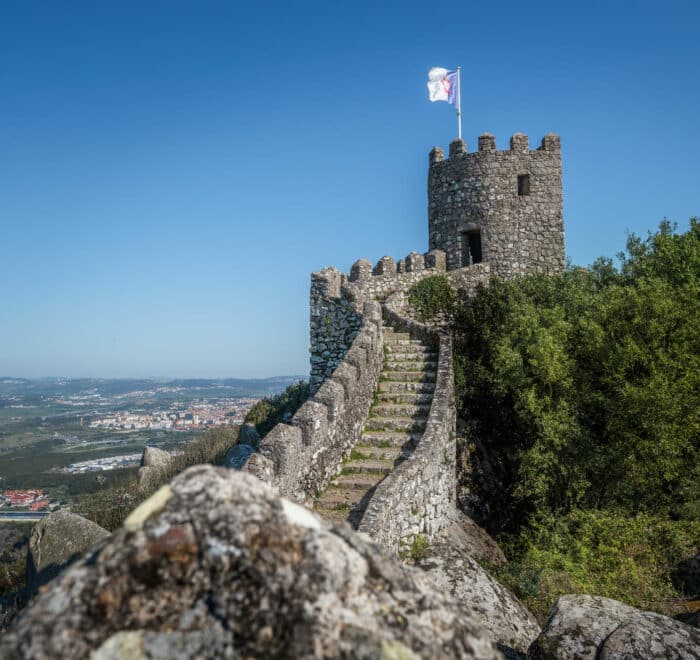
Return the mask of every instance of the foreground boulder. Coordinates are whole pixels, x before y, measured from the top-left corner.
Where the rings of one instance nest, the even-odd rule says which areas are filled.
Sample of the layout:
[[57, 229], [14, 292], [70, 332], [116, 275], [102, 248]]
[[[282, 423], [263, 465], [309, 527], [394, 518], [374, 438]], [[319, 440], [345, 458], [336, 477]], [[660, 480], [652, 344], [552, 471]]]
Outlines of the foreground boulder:
[[601, 597], [582, 595], [567, 595], [559, 598], [550, 612], [549, 618], [542, 633], [530, 649], [530, 656], [537, 659], [598, 660], [678, 659], [691, 660], [700, 658], [700, 630], [658, 614], [642, 611], [614, 600]]
[[184, 472], [142, 504], [127, 519], [124, 526], [61, 574], [22, 614], [0, 640], [0, 658], [141, 658], [145, 657], [362, 658], [500, 658], [490, 638], [450, 596], [437, 590], [421, 571], [390, 559], [345, 524], [331, 529], [309, 511], [276, 495], [270, 487], [246, 473], [199, 465]]
[[76, 514], [66, 511], [58, 511], [48, 515], [35, 525], [30, 536], [27, 553], [27, 594], [30, 598], [40, 587], [55, 577], [63, 568], [98, 541], [109, 535], [109, 532], [95, 523]]
[[416, 562], [442, 591], [452, 594], [468, 612], [471, 617], [485, 627], [499, 645], [524, 653], [541, 632], [537, 620], [512, 592], [495, 580], [476, 560], [487, 561], [496, 565], [505, 561], [501, 551], [489, 535], [456, 511], [448, 519], [449, 523], [444, 526], [439, 536], [427, 549], [426, 556]]

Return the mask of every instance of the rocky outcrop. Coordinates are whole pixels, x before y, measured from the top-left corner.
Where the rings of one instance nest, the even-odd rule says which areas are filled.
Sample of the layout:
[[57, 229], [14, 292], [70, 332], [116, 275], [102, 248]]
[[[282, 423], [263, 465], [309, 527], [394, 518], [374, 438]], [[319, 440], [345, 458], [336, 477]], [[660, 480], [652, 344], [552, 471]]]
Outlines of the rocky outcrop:
[[184, 472], [142, 504], [128, 518], [123, 527], [60, 575], [25, 611], [0, 640], [0, 657], [25, 658], [223, 657], [308, 658], [500, 658], [487, 632], [471, 620], [466, 609], [446, 593], [437, 590], [420, 570], [405, 566], [382, 554], [378, 548], [344, 524], [331, 528], [306, 509], [276, 495], [273, 489], [247, 473], [199, 465]]
[[[498, 582], [469, 555], [474, 544], [473, 540], [462, 525], [463, 522], [456, 511], [446, 518], [451, 522], [445, 525], [436, 539], [427, 547], [426, 556], [416, 562], [442, 591], [451, 593], [469, 613], [471, 617], [485, 627], [496, 642], [524, 654], [540, 632], [540, 627], [535, 618], [512, 592]], [[502, 558], [501, 551], [490, 548], [485, 555]], [[487, 549], [481, 546], [482, 553]]]
[[455, 507], [446, 512], [447, 522], [442, 533], [443, 538], [468, 554], [471, 558], [494, 567], [506, 565], [507, 560], [498, 543], [482, 528], [473, 520]]
[[109, 532], [93, 522], [69, 511], [58, 511], [45, 517], [35, 525], [30, 536], [27, 554], [27, 593], [30, 597], [44, 584], [55, 577], [63, 568], [98, 541], [109, 535]]
[[700, 658], [700, 631], [670, 618], [654, 613], [642, 611], [608, 598], [583, 595], [567, 595], [559, 598], [553, 607], [543, 631], [530, 650], [530, 657], [543, 660], [562, 659], [570, 660], [679, 659], [690, 660]]
[[173, 457], [168, 452], [152, 446], [146, 446], [143, 451], [138, 476], [139, 489], [148, 490], [156, 488], [162, 480], [164, 474], [170, 466]]

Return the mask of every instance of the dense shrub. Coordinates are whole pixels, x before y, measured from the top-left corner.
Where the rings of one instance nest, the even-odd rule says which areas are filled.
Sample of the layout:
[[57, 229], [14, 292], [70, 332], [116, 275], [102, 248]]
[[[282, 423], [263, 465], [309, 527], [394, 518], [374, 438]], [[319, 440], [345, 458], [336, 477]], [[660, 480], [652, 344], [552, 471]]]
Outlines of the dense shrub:
[[244, 421], [253, 424], [262, 438], [278, 423], [290, 419], [298, 409], [309, 397], [309, 384], [303, 380], [288, 386], [281, 394], [271, 397], [266, 397], [255, 404], [247, 414]]
[[[694, 220], [688, 233], [675, 236], [666, 225], [643, 244], [633, 237], [619, 274], [607, 263], [589, 270], [574, 269], [559, 277], [532, 277], [510, 282], [495, 281], [458, 307], [456, 325], [457, 378], [460, 413], [471, 422], [473, 433], [489, 446], [503, 507], [511, 519], [502, 520], [505, 529], [525, 520], [531, 512], [566, 511], [580, 507], [620, 506], [634, 513], [641, 511], [680, 515], [696, 496], [700, 471], [700, 402], [700, 227]], [[678, 252], [683, 253], [682, 267], [673, 267]]]
[[[667, 222], [645, 240], [630, 236], [618, 270], [610, 260], [600, 259], [589, 269], [570, 269], [559, 277], [534, 276], [508, 282], [493, 280], [488, 288], [481, 287], [475, 298], [462, 300], [455, 311], [455, 355], [459, 413], [467, 422], [472, 469], [467, 485], [471, 502], [493, 532], [519, 536], [520, 542], [513, 547], [523, 585], [532, 583], [533, 569], [552, 580], [554, 560], [570, 542], [573, 547], [561, 572], [572, 590], [592, 590], [605, 595], [619, 596], [630, 571], [649, 576], [655, 596], [633, 602], [660, 602], [667, 584], [664, 548], [689, 552], [700, 544], [697, 527], [684, 527], [684, 543], [674, 545], [665, 536], [653, 541], [660, 562], [654, 564], [653, 555], [634, 558], [634, 567], [609, 562], [607, 574], [591, 565], [590, 557], [603, 557], [600, 545], [593, 547], [587, 531], [605, 529], [629, 538], [642, 531], [633, 520], [653, 520], [658, 530], [671, 521], [698, 520], [700, 500], [700, 223], [692, 218], [688, 232], [680, 234]], [[551, 597], [556, 588], [542, 589], [542, 578], [538, 578], [539, 590]], [[630, 585], [623, 600], [632, 602]], [[620, 526], [628, 515], [630, 528]]]
[[445, 275], [429, 276], [415, 284], [408, 292], [408, 306], [419, 321], [427, 321], [442, 317], [447, 318], [452, 316], [456, 300], [456, 295], [449, 281]]

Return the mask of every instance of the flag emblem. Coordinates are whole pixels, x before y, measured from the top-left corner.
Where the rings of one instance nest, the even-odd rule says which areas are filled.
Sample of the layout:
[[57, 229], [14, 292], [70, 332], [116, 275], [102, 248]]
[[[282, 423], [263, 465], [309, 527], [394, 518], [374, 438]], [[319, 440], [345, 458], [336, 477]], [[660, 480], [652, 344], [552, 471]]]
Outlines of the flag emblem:
[[434, 67], [430, 69], [428, 76], [429, 78], [427, 85], [429, 93], [429, 99], [431, 102], [440, 101], [445, 101], [456, 107], [458, 106], [458, 101], [457, 88], [458, 84], [457, 77], [457, 71], [451, 71], [441, 67]]

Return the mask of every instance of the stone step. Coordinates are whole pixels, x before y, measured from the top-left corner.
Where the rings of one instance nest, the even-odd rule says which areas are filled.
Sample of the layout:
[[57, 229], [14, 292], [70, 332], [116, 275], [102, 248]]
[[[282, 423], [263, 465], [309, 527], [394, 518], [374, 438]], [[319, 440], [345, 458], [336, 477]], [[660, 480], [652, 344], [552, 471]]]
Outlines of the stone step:
[[406, 347], [387, 347], [386, 353], [387, 359], [396, 360], [427, 360], [436, 361], [438, 356], [438, 352], [427, 349], [414, 349], [406, 350]]
[[392, 381], [388, 380], [381, 380], [378, 384], [378, 393], [403, 393], [410, 392], [422, 394], [429, 394], [432, 396], [435, 388], [435, 384], [431, 382]]
[[393, 403], [380, 403], [373, 406], [370, 412], [370, 419], [377, 417], [414, 417], [418, 416], [427, 417], [430, 409], [430, 404]]
[[386, 460], [379, 458], [368, 458], [366, 459], [354, 459], [345, 463], [343, 467], [342, 475], [359, 474], [376, 474], [386, 475], [394, 468], [394, 460]]
[[406, 370], [404, 371], [393, 371], [382, 373], [381, 378], [390, 381], [430, 382], [434, 382], [436, 378], [436, 371], [410, 370]]
[[384, 338], [384, 345], [390, 349], [399, 350], [399, 346], [403, 350], [420, 350], [424, 348], [424, 344], [418, 340]]
[[433, 392], [428, 393], [408, 392], [378, 392], [377, 395], [379, 401], [383, 403], [404, 404], [411, 404], [416, 405], [425, 404], [430, 405], [433, 398]]
[[334, 478], [331, 482], [326, 492], [328, 492], [332, 489], [364, 489], [366, 492], [378, 484], [387, 475], [384, 473], [359, 473], [355, 474], [342, 474]]
[[344, 507], [336, 509], [328, 508], [320, 508], [315, 511], [322, 518], [332, 524], [334, 523], [347, 522], [350, 512], [347, 507], [343, 506]]
[[427, 417], [397, 417], [399, 416], [385, 417], [374, 416], [367, 419], [364, 431], [400, 431], [408, 433], [411, 432], [424, 432], [427, 421]]
[[437, 371], [437, 361], [418, 360], [416, 361], [402, 361], [388, 360], [384, 362], [383, 369], [383, 373], [397, 371]]
[[370, 459], [389, 461], [395, 462], [398, 459], [403, 458], [409, 454], [412, 447], [412, 443], [410, 449], [403, 449], [400, 447], [381, 447], [366, 445], [356, 445], [353, 451]]
[[369, 499], [370, 495], [367, 488], [363, 487], [357, 488], [344, 488], [335, 486], [331, 483], [314, 503], [314, 509], [319, 510], [325, 509], [336, 510], [342, 510], [347, 512], [361, 505], [364, 506]]
[[412, 433], [396, 431], [380, 431], [366, 430], [362, 432], [360, 441], [363, 446], [370, 446], [378, 448], [401, 448], [405, 447], [410, 448], [416, 445], [422, 436], [422, 432], [412, 432]]
[[389, 341], [410, 340], [411, 338], [409, 333], [405, 332], [395, 332], [391, 327], [384, 326], [383, 331], [383, 336], [385, 341]]

